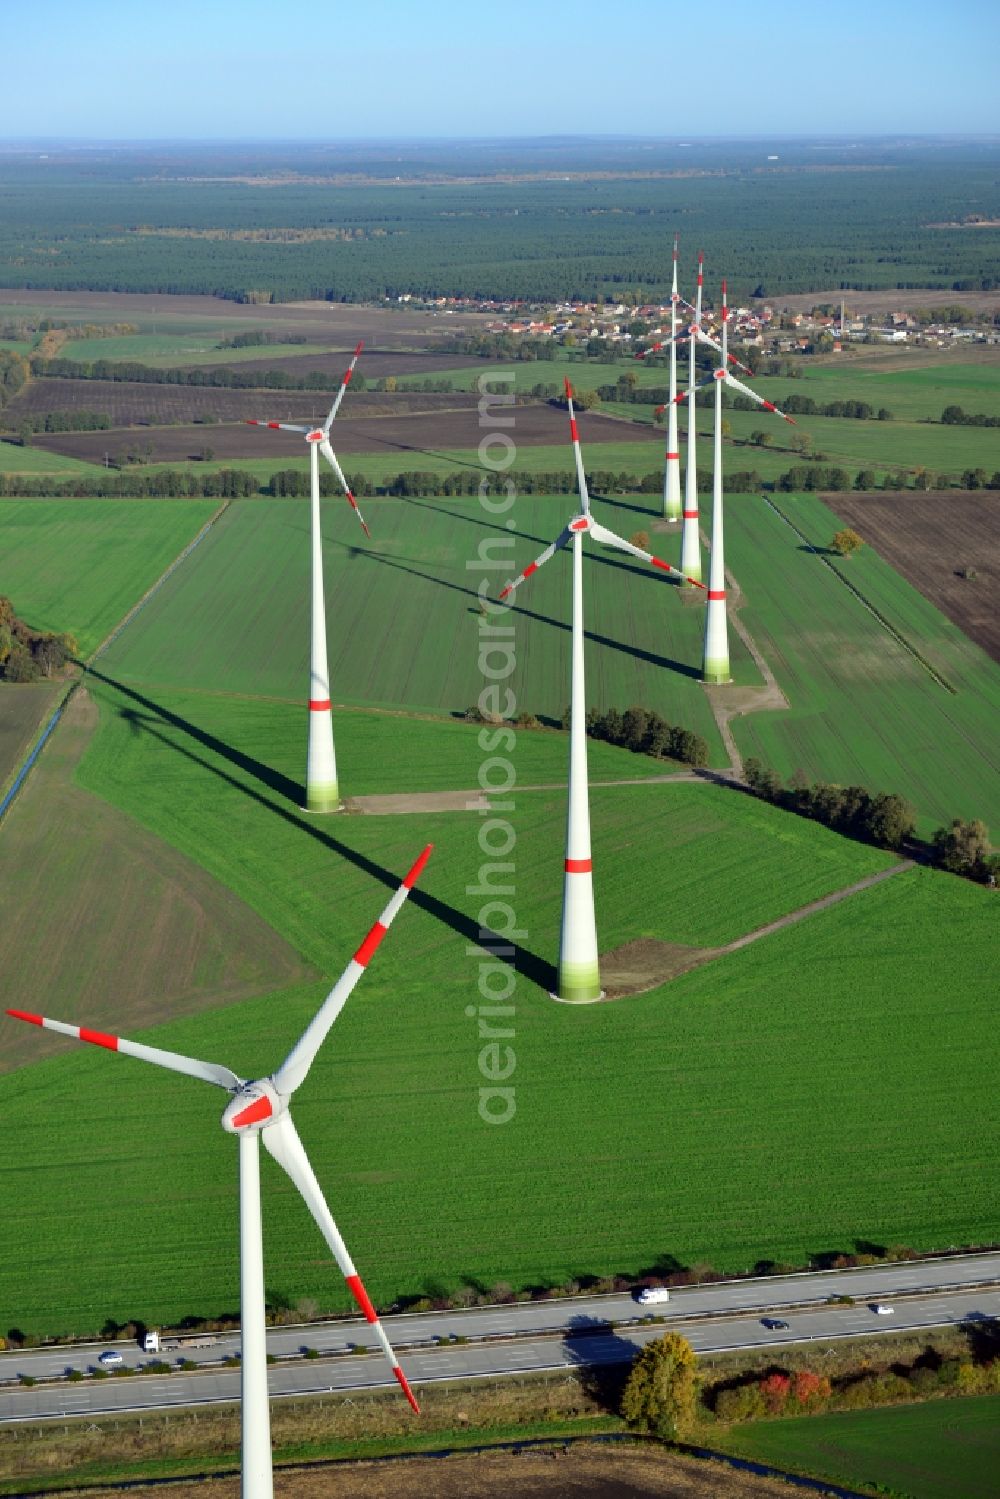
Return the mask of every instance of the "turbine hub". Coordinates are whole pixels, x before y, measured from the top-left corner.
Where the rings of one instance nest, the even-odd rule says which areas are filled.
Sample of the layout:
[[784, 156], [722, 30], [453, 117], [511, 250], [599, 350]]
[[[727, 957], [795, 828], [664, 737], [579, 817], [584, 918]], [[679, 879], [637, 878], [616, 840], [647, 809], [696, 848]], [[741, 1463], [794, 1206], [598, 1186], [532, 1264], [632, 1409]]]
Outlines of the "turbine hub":
[[268, 1080], [259, 1080], [246, 1083], [233, 1095], [222, 1116], [222, 1127], [228, 1132], [237, 1134], [258, 1132], [274, 1121], [286, 1108], [286, 1103]]

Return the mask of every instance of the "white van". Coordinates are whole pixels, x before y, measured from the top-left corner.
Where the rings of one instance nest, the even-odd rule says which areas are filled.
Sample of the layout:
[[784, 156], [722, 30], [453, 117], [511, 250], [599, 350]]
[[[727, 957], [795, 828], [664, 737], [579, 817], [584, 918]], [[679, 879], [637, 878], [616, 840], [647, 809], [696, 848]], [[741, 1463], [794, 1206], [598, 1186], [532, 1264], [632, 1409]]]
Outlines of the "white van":
[[149, 1330], [144, 1335], [142, 1345], [143, 1351], [147, 1353], [160, 1353], [160, 1339], [158, 1331], [154, 1330]]
[[640, 1292], [638, 1299], [639, 1305], [652, 1305], [665, 1303], [669, 1301], [670, 1297], [669, 1289], [665, 1287], [647, 1287]]

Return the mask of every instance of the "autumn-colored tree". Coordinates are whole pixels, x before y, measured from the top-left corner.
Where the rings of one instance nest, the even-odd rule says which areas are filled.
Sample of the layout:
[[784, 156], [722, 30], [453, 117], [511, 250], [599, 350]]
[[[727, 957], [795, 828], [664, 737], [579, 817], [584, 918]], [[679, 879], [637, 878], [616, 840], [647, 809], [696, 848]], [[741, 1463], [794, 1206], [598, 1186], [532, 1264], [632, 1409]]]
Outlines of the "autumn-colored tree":
[[863, 540], [852, 528], [845, 528], [834, 533], [832, 540], [832, 546], [841, 556], [848, 557], [860, 549], [864, 544]]
[[689, 1342], [679, 1334], [670, 1332], [646, 1346], [636, 1358], [623, 1394], [621, 1412], [626, 1421], [638, 1430], [651, 1432], [665, 1440], [682, 1440], [691, 1430], [694, 1423], [697, 1383], [695, 1354]]
[[769, 1414], [778, 1414], [784, 1407], [787, 1402], [791, 1386], [791, 1381], [788, 1375], [775, 1372], [765, 1378], [761, 1383], [760, 1389], [766, 1407]]
[[801, 1405], [811, 1404], [815, 1405], [828, 1398], [831, 1393], [831, 1385], [829, 1379], [824, 1376], [819, 1376], [808, 1370], [799, 1370], [794, 1377], [792, 1391], [794, 1400]]

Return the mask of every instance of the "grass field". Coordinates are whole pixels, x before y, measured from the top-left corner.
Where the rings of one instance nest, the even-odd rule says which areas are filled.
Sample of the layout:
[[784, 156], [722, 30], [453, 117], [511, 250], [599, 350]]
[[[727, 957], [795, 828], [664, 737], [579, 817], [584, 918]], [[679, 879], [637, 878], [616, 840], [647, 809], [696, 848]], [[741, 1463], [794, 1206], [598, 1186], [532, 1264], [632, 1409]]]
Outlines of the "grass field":
[[[4, 1006], [83, 1014], [98, 1028], [113, 1019], [124, 987], [134, 1025], [159, 1023], [170, 1016], [228, 1004], [314, 976], [306, 963], [256, 914], [200, 868], [120, 812], [72, 782], [72, 772], [90, 738], [97, 716], [95, 705], [79, 690], [71, 699], [58, 730], [6, 818], [0, 845], [0, 968], [4, 973]], [[24, 1025], [8, 1032], [0, 1059], [0, 1070], [6, 1071], [38, 1057], [32, 1030]]]
[[277, 367], [283, 358], [327, 352], [322, 346], [278, 343], [240, 348], [219, 348], [220, 340], [229, 335], [219, 328], [200, 332], [168, 333], [145, 332], [114, 337], [72, 340], [62, 348], [61, 357], [87, 362], [103, 359], [113, 361], [134, 362], [153, 367], [187, 367], [199, 365], [222, 365], [273, 358]]
[[[477, 819], [461, 816], [306, 820], [254, 768], [173, 725], [137, 724], [102, 686], [102, 727], [79, 771], [82, 781], [214, 874], [327, 975], [336, 972], [423, 841], [438, 845], [426, 876], [296, 1102], [299, 1126], [346, 1235], [377, 1300], [461, 1282], [539, 1284], [550, 1278], [703, 1259], [741, 1269], [760, 1256], [794, 1259], [865, 1236], [932, 1244], [996, 1237], [998, 1202], [986, 1188], [1000, 1122], [991, 1106], [970, 1117], [952, 1106], [957, 1090], [990, 1100], [993, 993], [981, 956], [992, 915], [989, 893], [945, 876], [912, 872], [641, 998], [577, 1011], [551, 1005], [545, 992], [556, 947], [564, 802], [558, 793], [517, 798], [516, 908], [523, 930], [515, 995], [517, 1116], [505, 1130], [479, 1123], [477, 1039], [465, 1007], [476, 998], [477, 962], [464, 951], [477, 934]], [[26, 1327], [99, 1325], [108, 1314], [162, 1320], [235, 1306], [235, 1169], [209, 1100], [182, 1079], [159, 1078], [156, 1110], [140, 1069], [84, 1050], [7, 1077], [2, 1090], [10, 1126], [8, 1231], [12, 1317]], [[700, 945], [717, 942], [885, 864], [887, 857], [717, 787], [680, 785], [593, 792], [601, 948], [644, 935]], [[324, 989], [314, 983], [157, 1029], [162, 1044], [222, 1060], [251, 1074], [282, 1056]], [[265, 1163], [270, 1296], [346, 1304], [305, 1215]], [[106, 1097], [114, 1088], [114, 1110], [95, 1107], [84, 1146], [49, 1128], [61, 1097]], [[761, 1061], [766, 1058], [768, 1107], [761, 1107]], [[71, 1234], [65, 1226], [69, 1183], [75, 1199]], [[621, 1109], [623, 1087], [644, 1106]]]
[[61, 692], [65, 690], [65, 683], [44, 681], [35, 684], [0, 684], [0, 792], [3, 792], [29, 748], [47, 711], [54, 707]]
[[93, 476], [98, 472], [94, 465], [80, 460], [29, 446], [0, 441], [0, 473], [8, 474], [45, 475], [51, 474], [54, 478], [63, 479], [89, 475]]
[[[954, 816], [979, 817], [1000, 828], [1000, 806], [993, 730], [1000, 701], [1000, 668], [869, 548], [840, 567], [843, 573], [957, 691], [949, 692], [905, 649], [760, 497], [733, 497], [727, 514], [727, 558], [747, 595], [742, 616], [790, 700], [790, 712], [755, 714], [735, 721], [733, 731], [743, 756], [756, 755], [786, 776], [801, 768], [808, 776], [902, 793], [914, 803], [923, 833]], [[777, 496], [777, 501], [811, 540], [824, 548], [838, 525], [837, 517], [813, 496]]]
[[0, 590], [11, 598], [18, 614], [34, 628], [71, 632], [85, 655], [94, 649], [218, 508], [215, 501], [1, 500], [0, 505], [0, 549], [4, 558], [0, 570]]
[[[449, 713], [463, 711], [476, 700], [484, 679], [479, 668], [479, 580], [489, 581], [491, 597], [559, 533], [576, 506], [572, 497], [519, 499], [516, 540], [472, 502], [382, 500], [369, 515], [374, 537], [367, 542], [343, 502], [331, 500], [324, 507], [331, 684], [335, 702]], [[309, 538], [306, 506], [285, 500], [244, 502], [234, 505], [187, 565], [170, 580], [106, 657], [108, 672], [160, 687], [200, 687], [297, 699], [307, 683]], [[638, 702], [705, 736], [716, 764], [724, 752], [700, 680], [704, 608], [681, 599], [680, 590], [645, 565], [594, 546], [586, 563], [589, 705], [625, 707]], [[568, 555], [558, 557], [524, 588], [511, 613], [516, 667], [509, 681], [520, 708], [561, 718], [569, 693], [571, 561]], [[644, 515], [607, 505], [599, 513], [631, 535]], [[733, 666], [739, 681], [760, 681], [742, 644], [733, 641]], [[484, 538], [510, 566], [485, 571], [476, 561]]]
[[841, 1484], [858, 1485], [908, 1499], [995, 1499], [1000, 1490], [1000, 1396], [984, 1396], [950, 1400], [939, 1400], [917, 1405], [766, 1422], [734, 1429], [725, 1438], [724, 1449], [755, 1461]]

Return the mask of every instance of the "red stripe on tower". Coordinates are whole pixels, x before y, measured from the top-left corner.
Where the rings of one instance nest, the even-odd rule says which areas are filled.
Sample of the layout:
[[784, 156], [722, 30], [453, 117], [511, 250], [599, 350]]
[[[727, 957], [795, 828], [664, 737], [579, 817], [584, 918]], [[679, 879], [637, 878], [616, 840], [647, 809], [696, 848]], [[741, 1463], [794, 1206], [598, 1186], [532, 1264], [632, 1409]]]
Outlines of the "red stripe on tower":
[[708, 592], [708, 601], [721, 601], [726, 599], [726, 590], [710, 590]]
[[679, 452], [673, 452], [667, 451], [665, 455], [667, 460], [679, 459]]
[[699, 514], [698, 510], [683, 510], [683, 519], [699, 519]]
[[82, 1041], [101, 1046], [113, 1051], [118, 1051], [119, 1039], [118, 1037], [97, 1031], [80, 1028], [79, 1037]]
[[309, 699], [309, 711], [325, 711], [331, 709], [331, 699], [317, 700]]
[[381, 922], [376, 922], [371, 929], [354, 956], [354, 960], [362, 967], [366, 967], [386, 933], [387, 929]]
[[592, 871], [592, 863], [591, 859], [567, 859], [565, 861], [565, 872], [572, 874], [588, 873]]
[[369, 1324], [378, 1321], [377, 1315], [359, 1276], [356, 1274], [346, 1277], [346, 1283]]

